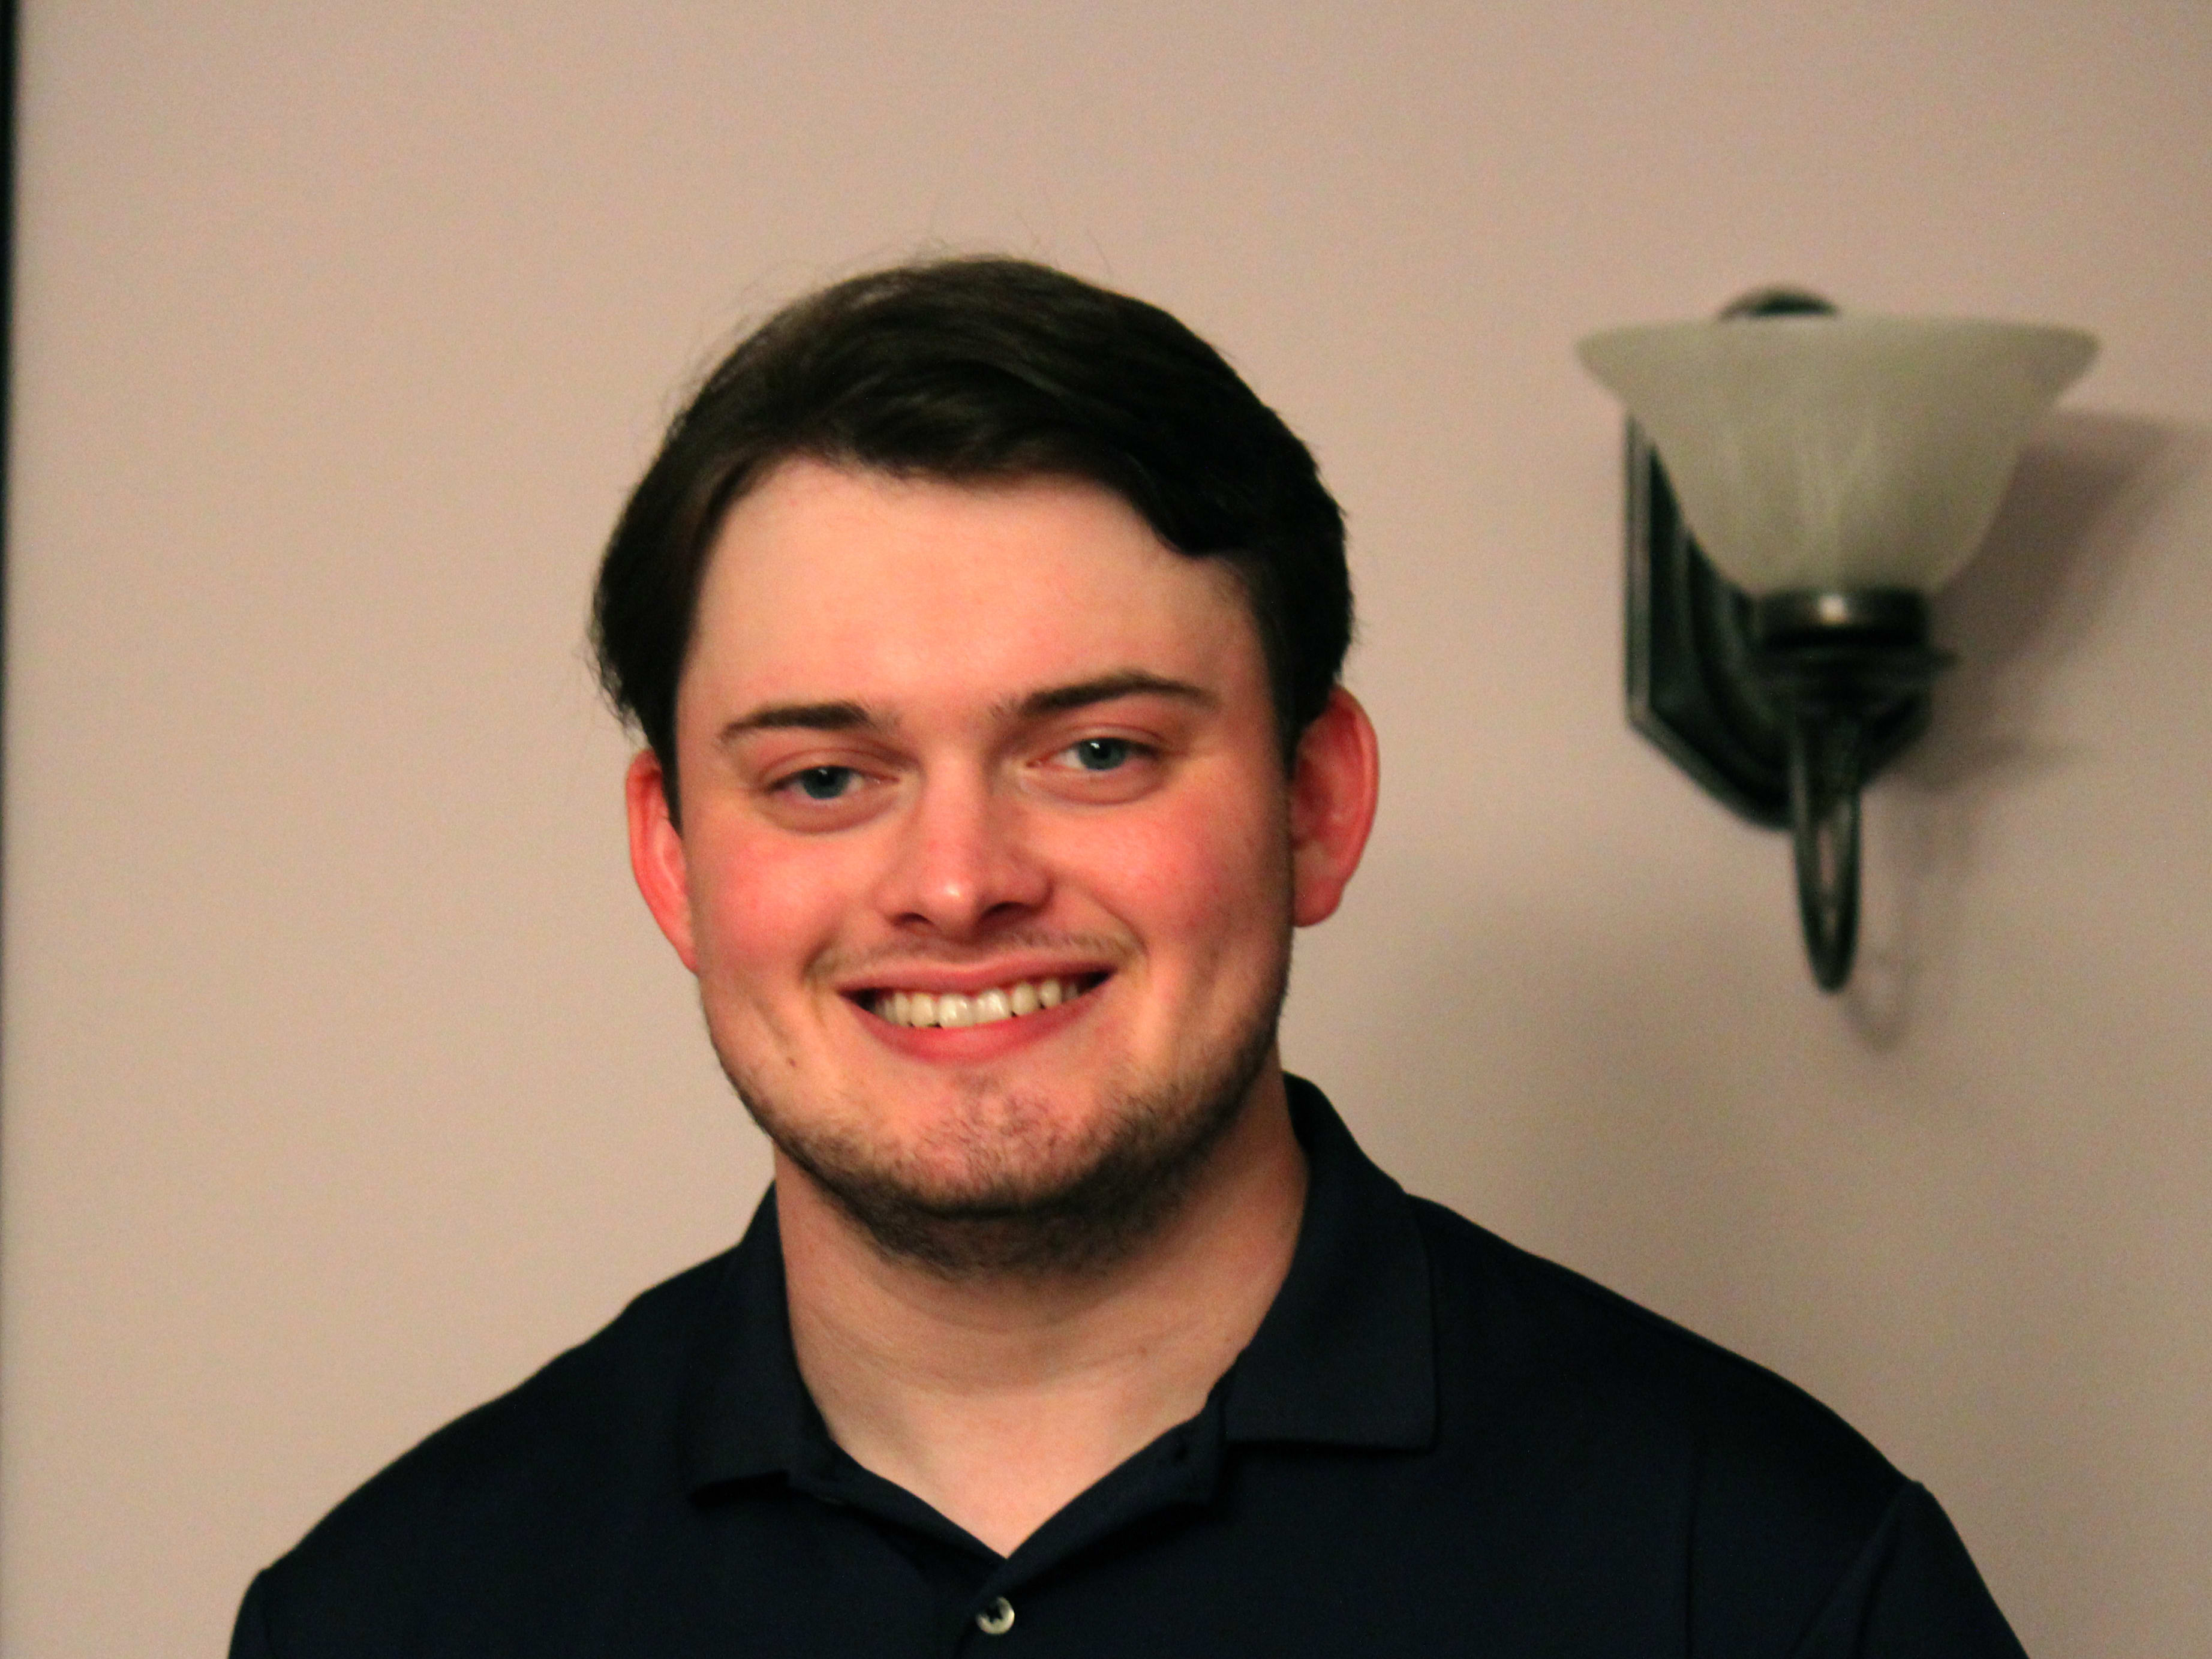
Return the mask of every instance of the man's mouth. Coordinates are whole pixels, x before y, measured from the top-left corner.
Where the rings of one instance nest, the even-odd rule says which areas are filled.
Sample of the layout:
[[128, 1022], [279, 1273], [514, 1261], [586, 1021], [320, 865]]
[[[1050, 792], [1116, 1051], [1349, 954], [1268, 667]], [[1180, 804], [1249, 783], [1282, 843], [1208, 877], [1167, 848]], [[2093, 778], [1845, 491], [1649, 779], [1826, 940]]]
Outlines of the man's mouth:
[[1049, 976], [1018, 981], [972, 994], [885, 989], [875, 991], [866, 1000], [871, 1011], [890, 1024], [913, 1028], [962, 1028], [1023, 1018], [1054, 1008], [1080, 995], [1103, 981], [1103, 974], [1074, 977]]

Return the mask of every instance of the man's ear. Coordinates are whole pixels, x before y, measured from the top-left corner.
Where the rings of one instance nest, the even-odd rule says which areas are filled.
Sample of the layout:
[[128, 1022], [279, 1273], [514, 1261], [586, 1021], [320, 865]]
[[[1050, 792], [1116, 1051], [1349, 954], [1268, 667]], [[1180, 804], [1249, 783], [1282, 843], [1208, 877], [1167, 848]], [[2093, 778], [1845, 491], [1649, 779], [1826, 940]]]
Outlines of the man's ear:
[[1340, 686], [1333, 690], [1328, 705], [1300, 737], [1289, 786], [1294, 924], [1309, 927], [1333, 915], [1360, 860], [1374, 817], [1378, 796], [1379, 762], [1376, 733], [1361, 705]]
[[654, 919], [687, 969], [696, 973], [686, 860], [681, 834], [672, 818], [662, 766], [649, 747], [635, 756], [626, 774], [625, 788], [631, 863], [636, 884]]

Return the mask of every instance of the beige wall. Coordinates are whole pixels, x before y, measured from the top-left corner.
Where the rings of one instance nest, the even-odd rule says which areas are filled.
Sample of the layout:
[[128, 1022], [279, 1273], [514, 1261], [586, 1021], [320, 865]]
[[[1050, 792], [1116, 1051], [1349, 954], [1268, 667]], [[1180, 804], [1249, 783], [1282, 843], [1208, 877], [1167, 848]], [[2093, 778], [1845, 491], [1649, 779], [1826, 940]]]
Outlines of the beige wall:
[[[1387, 798], [1365, 872], [1343, 915], [1304, 941], [1286, 1047], [1408, 1182], [1780, 1368], [1837, 1405], [1947, 1502], [2033, 1651], [2171, 1656], [2212, 1649], [2212, 9], [2180, 3], [1329, 5], [761, 5], [652, 0], [446, 5], [28, 0], [7, 706], [4, 1146], [0, 1146], [0, 1649], [11, 1659], [215, 1653], [246, 1577], [380, 1462], [608, 1317], [629, 1293], [732, 1237], [765, 1178], [763, 1147], [712, 1072], [682, 978], [629, 890], [617, 805], [623, 742], [594, 703], [577, 642], [593, 550], [683, 377], [740, 319], [828, 274], [936, 244], [1038, 253], [1167, 303], [1223, 345], [1315, 444], [1351, 515], [1366, 627], [1352, 675], [1384, 734]], [[1931, 740], [1871, 798], [1867, 961], [1850, 997], [1817, 998], [1796, 955], [1783, 845], [1729, 818], [1626, 728], [1619, 703], [1617, 410], [1569, 356], [1577, 334], [1616, 321], [1697, 314], [1774, 278], [1813, 283], [1850, 306], [2050, 318], [2098, 330], [2103, 360], [2035, 445], [1986, 556], [1943, 603], [1942, 633], [1961, 653]]]

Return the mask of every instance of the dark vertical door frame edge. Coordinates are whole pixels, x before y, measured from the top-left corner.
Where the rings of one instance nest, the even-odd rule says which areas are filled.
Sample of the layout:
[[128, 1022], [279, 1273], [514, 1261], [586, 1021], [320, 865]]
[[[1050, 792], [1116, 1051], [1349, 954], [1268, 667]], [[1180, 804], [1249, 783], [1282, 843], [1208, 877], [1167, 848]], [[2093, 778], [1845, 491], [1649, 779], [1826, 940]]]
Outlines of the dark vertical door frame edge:
[[[20, 27], [19, 0], [0, 0], [0, 716], [4, 717], [8, 664], [6, 646], [9, 618], [9, 444], [15, 251], [18, 77]], [[5, 810], [0, 810], [0, 882], [4, 882], [6, 838]], [[5, 777], [4, 719], [0, 717], [0, 779]], [[4, 956], [4, 935], [0, 935], [0, 956]]]

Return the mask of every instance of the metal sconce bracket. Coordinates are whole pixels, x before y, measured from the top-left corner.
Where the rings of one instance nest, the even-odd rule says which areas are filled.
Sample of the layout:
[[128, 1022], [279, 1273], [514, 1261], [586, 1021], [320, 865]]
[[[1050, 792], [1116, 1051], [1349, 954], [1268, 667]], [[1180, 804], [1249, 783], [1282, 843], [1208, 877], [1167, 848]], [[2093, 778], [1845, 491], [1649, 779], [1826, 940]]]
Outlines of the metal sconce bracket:
[[[1719, 574], [1690, 538], [1656, 453], [1633, 422], [1628, 425], [1626, 571], [1626, 693], [1631, 723], [1711, 793], [1747, 820], [1778, 830], [1790, 825], [1789, 719], [1753, 667], [1759, 650], [1753, 631], [1753, 601]], [[1923, 734], [1929, 722], [1932, 701], [1924, 690], [1905, 698], [1869, 723], [1861, 760], [1862, 777], [1870, 777]]]

